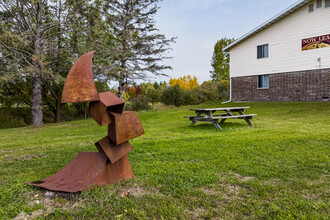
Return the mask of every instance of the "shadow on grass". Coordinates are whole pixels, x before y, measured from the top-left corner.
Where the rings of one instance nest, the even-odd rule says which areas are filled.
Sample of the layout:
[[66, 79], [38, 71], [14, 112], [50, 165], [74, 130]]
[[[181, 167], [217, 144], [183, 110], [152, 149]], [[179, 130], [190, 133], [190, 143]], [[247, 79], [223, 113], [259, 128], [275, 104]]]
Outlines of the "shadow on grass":
[[[181, 129], [191, 130], [206, 131], [218, 131], [218, 130], [212, 123], [208, 123], [198, 122], [193, 126], [188, 126], [190, 125], [178, 127]], [[231, 130], [244, 129], [250, 127], [250, 126], [245, 123], [239, 122], [226, 122], [222, 124], [219, 124], [223, 131], [227, 130]]]

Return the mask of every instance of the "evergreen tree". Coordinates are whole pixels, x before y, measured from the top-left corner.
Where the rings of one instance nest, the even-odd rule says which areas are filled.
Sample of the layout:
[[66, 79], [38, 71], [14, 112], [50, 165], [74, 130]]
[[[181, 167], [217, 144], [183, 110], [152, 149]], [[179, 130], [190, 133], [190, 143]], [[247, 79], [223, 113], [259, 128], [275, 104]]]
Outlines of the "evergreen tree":
[[3, 61], [7, 63], [7, 68], [2, 69], [2, 75], [8, 79], [12, 78], [13, 80], [15, 74], [24, 75], [27, 81], [32, 81], [33, 85], [31, 101], [32, 105], [32, 125], [39, 126], [43, 125], [42, 96], [42, 77], [50, 73], [45, 56], [46, 52], [49, 48], [47, 45], [47, 32], [52, 30], [54, 27], [50, 21], [51, 15], [49, 12], [48, 0], [37, 0], [33, 1], [23, 0], [2, 0], [0, 2], [1, 18], [1, 28], [0, 33], [1, 37], [0, 42], [0, 50]]
[[174, 42], [174, 38], [168, 39], [162, 34], [160, 34], [158, 29], [155, 26], [154, 16], [159, 8], [156, 4], [162, 0], [109, 0], [105, 2], [104, 12], [104, 16], [106, 19], [106, 23], [109, 24], [108, 29], [110, 33], [114, 36], [115, 45], [109, 47], [109, 59], [112, 63], [109, 75], [119, 82], [118, 93], [119, 98], [123, 98], [124, 85], [133, 79], [145, 79], [148, 73], [151, 73], [155, 75], [163, 75], [162, 70], [171, 68], [170, 66], [159, 64], [159, 62], [165, 59], [170, 59], [165, 54], [170, 48], [170, 44]]
[[[30, 86], [24, 86], [14, 90], [12, 86], [14, 82], [21, 85], [33, 83], [32, 92], [24, 91], [24, 94], [31, 94], [32, 121], [35, 126], [42, 126], [43, 111], [49, 115], [53, 115], [55, 122], [59, 122], [62, 108], [61, 97], [65, 77], [68, 73], [74, 61], [81, 55], [93, 49], [99, 50], [98, 45], [104, 46], [100, 43], [108, 39], [104, 37], [106, 30], [101, 18], [101, 1], [94, 1], [88, 2], [81, 0], [38, 0], [34, 1], [22, 0], [1, 0], [0, 3], [0, 57], [2, 64], [0, 71], [0, 81], [2, 86], [6, 87], [1, 93], [7, 97], [15, 92], [16, 97], [24, 97], [19, 95], [21, 90], [29, 90]], [[94, 66], [95, 76], [101, 75], [101, 65]], [[102, 63], [102, 56], [95, 56], [101, 59], [97, 59], [97, 63]], [[24, 98], [24, 103], [29, 104]], [[103, 80], [106, 77], [98, 77]]]
[[159, 88], [159, 85], [156, 81], [153, 85], [154, 88], [157, 89]]
[[214, 81], [223, 80], [229, 80], [229, 70], [230, 58], [229, 54], [223, 52], [223, 49], [234, 41], [234, 39], [231, 39], [223, 38], [216, 42], [216, 43], [214, 47], [214, 52], [211, 61], [211, 65], [213, 69], [214, 70], [210, 71], [212, 80]]

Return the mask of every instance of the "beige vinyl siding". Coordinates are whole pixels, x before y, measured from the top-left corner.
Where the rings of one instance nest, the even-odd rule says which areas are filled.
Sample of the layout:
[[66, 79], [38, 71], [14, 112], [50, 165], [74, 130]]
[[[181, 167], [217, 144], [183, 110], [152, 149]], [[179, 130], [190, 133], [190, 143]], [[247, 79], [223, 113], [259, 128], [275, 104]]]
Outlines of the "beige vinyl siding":
[[[309, 4], [301, 8], [279, 21], [251, 37], [230, 49], [231, 64], [230, 69], [232, 77], [267, 74], [318, 69], [319, 67], [317, 60], [321, 56], [322, 68], [330, 68], [330, 47], [311, 50], [303, 51], [301, 46], [302, 40], [307, 38], [330, 34], [330, 8], [325, 8], [323, 3], [321, 8], [316, 8], [316, 1], [314, 1], [315, 8], [313, 12], [309, 13]], [[269, 44], [269, 58], [257, 59], [257, 45]]]

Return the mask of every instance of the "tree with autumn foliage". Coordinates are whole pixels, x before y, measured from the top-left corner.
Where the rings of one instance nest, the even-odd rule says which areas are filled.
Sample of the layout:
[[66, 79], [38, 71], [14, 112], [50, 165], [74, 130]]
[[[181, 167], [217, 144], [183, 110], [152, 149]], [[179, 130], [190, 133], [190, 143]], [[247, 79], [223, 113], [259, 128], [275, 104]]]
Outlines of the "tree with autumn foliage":
[[136, 90], [134, 86], [131, 86], [129, 89], [128, 93], [130, 98], [135, 98], [136, 96]]
[[199, 87], [199, 85], [197, 81], [197, 78], [194, 76], [187, 75], [187, 76], [180, 77], [177, 79], [170, 79], [169, 84], [172, 87], [178, 84], [179, 85], [181, 89], [185, 90], [189, 90], [193, 89], [197, 87]]

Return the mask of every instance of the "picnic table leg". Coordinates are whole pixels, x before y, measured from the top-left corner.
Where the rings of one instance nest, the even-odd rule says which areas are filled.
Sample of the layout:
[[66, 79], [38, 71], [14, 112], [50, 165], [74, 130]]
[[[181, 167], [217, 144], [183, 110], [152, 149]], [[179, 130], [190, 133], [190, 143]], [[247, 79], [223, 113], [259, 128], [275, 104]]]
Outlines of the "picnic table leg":
[[215, 127], [221, 131], [222, 131], [222, 129], [218, 123], [218, 120], [214, 120], [213, 123]]
[[192, 120], [190, 121], [192, 121], [190, 125], [190, 126], [194, 126], [194, 124], [198, 121], [194, 120], [199, 117], [200, 117], [201, 113], [197, 112], [196, 113], [195, 119], [194, 117]]
[[244, 119], [251, 127], [255, 127], [253, 123], [247, 118], [244, 118]]
[[226, 120], [227, 119], [222, 119], [220, 122], [220, 124], [224, 123]]
[[[250, 125], [248, 126], [255, 127], [254, 124], [249, 120], [251, 119], [245, 118], [243, 119]], [[245, 115], [243, 111], [240, 110], [238, 111], [240, 115]]]

